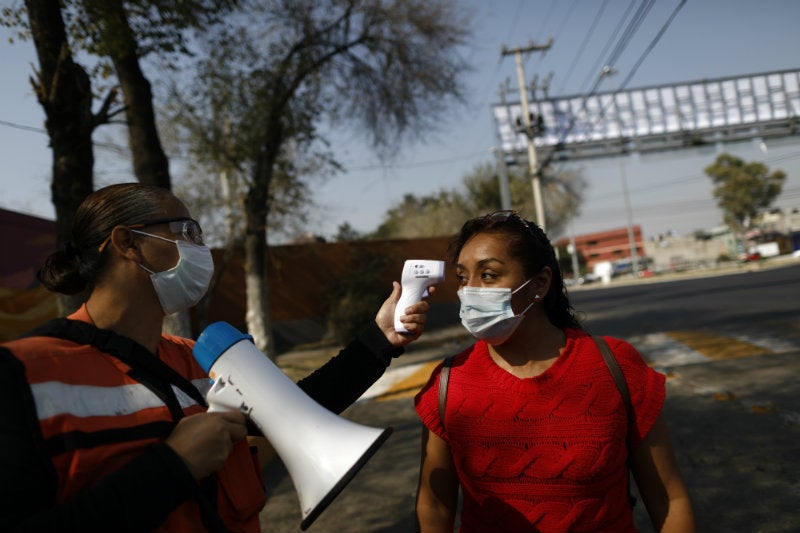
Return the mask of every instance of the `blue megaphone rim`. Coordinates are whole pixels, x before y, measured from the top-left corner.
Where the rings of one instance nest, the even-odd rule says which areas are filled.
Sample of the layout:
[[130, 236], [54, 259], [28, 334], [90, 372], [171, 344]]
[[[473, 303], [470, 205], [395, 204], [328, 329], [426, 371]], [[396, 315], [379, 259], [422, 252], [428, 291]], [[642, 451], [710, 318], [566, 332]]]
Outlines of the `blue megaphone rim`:
[[193, 349], [193, 355], [203, 369], [207, 373], [222, 353], [238, 342], [245, 339], [253, 342], [252, 336], [241, 332], [228, 323], [223, 321], [219, 321], [211, 324], [201, 333], [196, 342]]

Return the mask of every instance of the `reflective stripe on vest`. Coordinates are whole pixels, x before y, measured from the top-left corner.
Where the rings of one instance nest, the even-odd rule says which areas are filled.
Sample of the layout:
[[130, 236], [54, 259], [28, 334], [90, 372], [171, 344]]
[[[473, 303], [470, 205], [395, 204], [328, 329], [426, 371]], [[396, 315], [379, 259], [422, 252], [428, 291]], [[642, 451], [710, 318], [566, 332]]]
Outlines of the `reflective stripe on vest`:
[[[156, 442], [163, 441], [175, 426], [169, 409], [155, 393], [130, 375], [127, 365], [91, 346], [79, 345], [55, 337], [28, 337], [4, 344], [25, 365], [27, 378], [32, 391], [43, 436], [58, 477], [57, 500], [62, 501], [95, 484], [109, 473], [125, 464]], [[240, 441], [218, 474], [219, 486], [218, 511], [231, 531], [259, 531], [258, 515], [266, 500], [259, 467], [250, 453], [246, 441]], [[158, 356], [206, 394], [210, 380], [191, 355], [191, 345], [180, 339], [162, 337]], [[189, 499], [172, 512], [156, 531], [203, 531], [196, 502]], [[171, 386], [186, 416], [206, 411], [203, 407], [177, 387]]]
[[[141, 384], [122, 385], [113, 387], [90, 385], [76, 385], [53, 381], [31, 384], [36, 404], [37, 413], [40, 421], [59, 415], [70, 415], [81, 418], [96, 416], [118, 416], [131, 414], [146, 409], [163, 407], [163, 401], [148, 388]], [[177, 387], [171, 386], [183, 410], [198, 403]], [[210, 380], [206, 378], [198, 378], [190, 381], [205, 395], [210, 387]]]

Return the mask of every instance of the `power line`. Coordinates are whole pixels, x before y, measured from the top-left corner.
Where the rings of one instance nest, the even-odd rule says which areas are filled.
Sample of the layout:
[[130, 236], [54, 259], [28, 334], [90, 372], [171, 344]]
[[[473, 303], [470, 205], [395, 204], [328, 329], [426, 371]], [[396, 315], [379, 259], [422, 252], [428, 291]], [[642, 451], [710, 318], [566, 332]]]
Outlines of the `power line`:
[[593, 35], [598, 24], [608, 4], [609, 0], [604, 0], [595, 16], [594, 16], [593, 21], [590, 27], [578, 49], [565, 77], [560, 86], [558, 92], [563, 94], [564, 89], [576, 66], [578, 61], [583, 55], [583, 53], [590, 39]]
[[3, 120], [0, 120], [0, 126], [10, 127], [10, 128], [39, 133], [47, 134], [46, 130], [40, 128], [29, 126], [19, 124]]
[[[660, 183], [648, 186], [641, 186], [637, 188], [631, 189], [630, 193], [639, 193], [651, 191], [664, 188], [673, 187], [677, 185], [708, 179], [711, 179], [705, 174], [692, 174], [694, 175], [680, 177], [672, 180], [666, 181], [662, 180]], [[781, 161], [800, 158], [800, 152], [794, 152], [763, 160], [765, 164], [770, 164]], [[616, 198], [619, 194], [615, 192], [595, 197], [594, 199]], [[782, 191], [782, 194], [795, 190], [790, 188]]]
[[[636, 12], [624, 31], [623, 36], [619, 39], [606, 64], [610, 66], [614, 64], [621, 54], [629, 44], [631, 39], [641, 25], [649, 10], [654, 0], [643, 0]], [[557, 144], [562, 144], [575, 126], [577, 117], [574, 113], [571, 117], [568, 125], [561, 134]], [[596, 91], [603, 78], [602, 76], [598, 76], [588, 94], [583, 97], [583, 102], [581, 112], [585, 110], [588, 100]], [[556, 150], [542, 163], [540, 168], [544, 168], [551, 162]], [[664, 32], [659, 32], [659, 37]], [[681, 5], [686, 2], [683, 0]]]
[[578, 2], [578, 0], [573, 0], [573, 1], [564, 17], [554, 33], [554, 37], [559, 37], [565, 26], [568, 21], [574, 12], [575, 9]]
[[603, 63], [603, 58], [621, 30], [622, 26], [633, 8], [636, 0], [632, 0], [625, 11], [624, 15], [620, 20], [617, 26], [610, 36], [600, 53], [593, 67], [584, 81], [580, 86], [583, 92], [586, 92], [586, 88], [592, 80], [594, 80], [598, 73]]
[[[686, 0], [681, 0], [656, 35], [637, 60], [627, 77], [617, 90], [618, 91], [624, 88], [639, 68], [646, 57], [662, 37], [686, 2]], [[567, 127], [560, 136], [558, 144], [562, 144], [574, 127], [576, 122], [577, 115], [573, 114]], [[585, 110], [587, 103], [589, 97], [595, 94], [597, 88], [604, 77], [599, 76], [590, 93], [584, 97], [583, 101], [582, 110]], [[605, 115], [606, 111], [610, 105], [610, 101], [601, 109], [597, 118], [593, 123], [588, 125], [590, 131]], [[553, 150], [548, 157], [542, 164], [540, 168], [544, 168], [551, 163], [557, 150]], [[626, 40], [626, 46], [633, 34], [629, 31], [634, 25], [632, 21], [626, 29], [626, 35], [622, 38]], [[638, 17], [639, 21], [635, 25], [633, 32], [641, 25], [642, 16], [646, 16], [649, 6], [646, 11], [642, 15]], [[635, 20], [640, 13], [641, 7], [634, 16]], [[618, 54], [612, 53], [612, 57], [618, 58]], [[610, 61], [608, 66], [613, 65], [613, 61]], [[620, 54], [624, 47], [619, 50]]]
[[[628, 46], [649, 12], [655, 0], [643, 0], [639, 7], [626, 27], [622, 35], [605, 63], [608, 66], [613, 67], [621, 55]], [[589, 93], [589, 97], [594, 94], [602, 81], [602, 76], [598, 76], [595, 81]]]
[[523, 4], [525, 0], [518, 0], [511, 22], [511, 25], [508, 31], [509, 36], [513, 34], [516, 29], [517, 24], [520, 19], [519, 14]]
[[416, 168], [445, 164], [462, 161], [468, 158], [473, 158], [478, 156], [485, 157], [487, 152], [483, 149], [482, 151], [446, 158], [402, 164], [384, 165], [380, 164], [356, 166], [350, 167], [344, 165], [347, 171], [357, 171], [378, 170], [382, 169], [387, 170], [395, 169]]
[[[404, 164], [386, 165], [377, 164], [347, 167], [347, 171], [361, 171], [381, 169], [393, 169], [416, 168], [446, 164], [474, 158], [479, 156], [484, 157], [486, 154], [485, 150], [446, 158]], [[0, 126], [2, 126], [47, 135], [47, 131], [44, 129], [3, 120], [0, 120]], [[127, 150], [127, 148], [116, 144], [110, 143], [93, 141], [93, 146], [106, 149], [113, 150], [118, 152]], [[169, 158], [178, 160], [186, 158], [177, 155], [173, 155]]]
[[[617, 91], [624, 89], [638, 70], [638, 69], [672, 23], [674, 19], [685, 4], [687, 0], [681, 0], [671, 14], [634, 64], [626, 77], [617, 89]], [[589, 126], [590, 130], [594, 128], [604, 116], [611, 102], [608, 102], [600, 111], [598, 118]], [[605, 76], [599, 76], [590, 96], [594, 93], [594, 91]], [[610, 67], [616, 62], [616, 58], [608, 63]], [[569, 130], [574, 126], [574, 121], [571, 121]], [[588, 97], [584, 101], [584, 109], [586, 104]], [[562, 141], [566, 138], [566, 134], [562, 136]]]
[[607, 63], [612, 66], [614, 65], [627, 47], [645, 19], [654, 4], [655, 0], [643, 0], [624, 32], [608, 59]]
[[[688, 201], [653, 203], [639, 206], [636, 210], [646, 215], [646, 218], [651, 218], [661, 212], [665, 212], [668, 216], [674, 216], [685, 215], [699, 211], [718, 208], [713, 198]], [[618, 207], [610, 206], [605, 208], [595, 209], [591, 214], [582, 216], [582, 222], [608, 218], [622, 215]]]
[[538, 32], [534, 35], [539, 36], [543, 34], [545, 29], [548, 25], [551, 16], [558, 1], [559, 0], [552, 0], [549, 8], [545, 16], [542, 20], [542, 24]]
[[[684, 201], [650, 203], [638, 206], [636, 211], [644, 215], [644, 219], [663, 219], [689, 215], [694, 213], [719, 210], [719, 206], [713, 197]], [[605, 208], [593, 209], [589, 215], [582, 215], [581, 219], [583, 223], [588, 223], [606, 220], [620, 215], [620, 210], [616, 207], [610, 206]], [[796, 187], [782, 191], [780, 198], [786, 200], [800, 197], [800, 188]]]
[[[8, 121], [0, 120], [0, 126], [3, 126], [15, 129], [48, 135], [47, 130], [37, 127], [29, 126]], [[113, 150], [118, 152], [127, 150], [127, 148], [116, 144], [96, 141], [92, 141], [93, 146], [106, 149]]]
[[668, 19], [645, 50], [640, 56], [634, 65], [629, 74], [624, 80], [621, 88], [626, 86], [641, 64], [647, 56], [652, 50], [664, 34], [674, 19], [685, 4], [687, 0], [681, 0], [680, 2], [673, 11]]

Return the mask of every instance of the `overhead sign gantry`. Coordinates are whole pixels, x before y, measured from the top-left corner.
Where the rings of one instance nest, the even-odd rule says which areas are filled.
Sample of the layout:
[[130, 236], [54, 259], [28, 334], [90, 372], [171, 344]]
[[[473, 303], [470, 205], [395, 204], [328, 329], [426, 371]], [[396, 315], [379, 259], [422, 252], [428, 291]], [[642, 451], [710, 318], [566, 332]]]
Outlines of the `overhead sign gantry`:
[[[534, 99], [529, 104], [529, 110], [538, 126], [534, 143], [545, 160], [570, 160], [611, 156], [632, 151], [644, 152], [680, 149], [699, 145], [740, 141], [758, 137], [766, 139], [800, 134], [800, 70], [785, 70], [743, 76], [663, 85], [584, 95]], [[526, 157], [528, 139], [519, 124], [524, 124], [520, 103], [500, 103], [492, 107], [502, 151], [518, 160]]]

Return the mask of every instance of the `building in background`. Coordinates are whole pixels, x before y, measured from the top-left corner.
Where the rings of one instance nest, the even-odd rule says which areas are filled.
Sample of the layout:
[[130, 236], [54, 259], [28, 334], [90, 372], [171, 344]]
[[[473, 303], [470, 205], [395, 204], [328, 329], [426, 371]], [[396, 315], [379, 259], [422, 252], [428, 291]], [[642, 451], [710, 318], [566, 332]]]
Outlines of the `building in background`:
[[[632, 267], [632, 250], [635, 246], [636, 254], [642, 262], [646, 262], [646, 258], [640, 225], [633, 225], [632, 230], [634, 247], [632, 246], [628, 228], [624, 227], [566, 238], [558, 239], [553, 245], [560, 250], [565, 249], [574, 250], [581, 259], [583, 272], [594, 272], [596, 267], [608, 265], [614, 274], [630, 272]], [[639, 268], [643, 269], [646, 265], [640, 263]]]
[[660, 235], [650, 240], [645, 243], [645, 253], [649, 260], [651, 268], [654, 273], [669, 272], [676, 272], [717, 266], [721, 263], [734, 260], [737, 256], [737, 245], [735, 237], [727, 225], [711, 229], [702, 235], [694, 235], [684, 236], [672, 234]]

